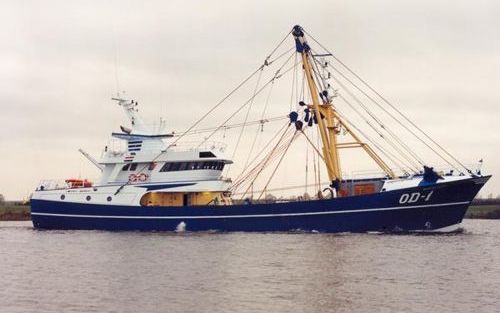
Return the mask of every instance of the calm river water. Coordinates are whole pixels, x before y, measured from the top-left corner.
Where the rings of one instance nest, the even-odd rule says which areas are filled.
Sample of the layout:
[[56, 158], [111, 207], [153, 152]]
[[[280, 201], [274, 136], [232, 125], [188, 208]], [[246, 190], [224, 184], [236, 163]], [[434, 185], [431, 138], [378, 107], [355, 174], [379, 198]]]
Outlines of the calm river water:
[[463, 233], [444, 235], [316, 234], [174, 233], [154, 233], [78, 231], [35, 231], [29, 222], [0, 222], [0, 312], [270, 312], [500, 312], [500, 221], [465, 220]]

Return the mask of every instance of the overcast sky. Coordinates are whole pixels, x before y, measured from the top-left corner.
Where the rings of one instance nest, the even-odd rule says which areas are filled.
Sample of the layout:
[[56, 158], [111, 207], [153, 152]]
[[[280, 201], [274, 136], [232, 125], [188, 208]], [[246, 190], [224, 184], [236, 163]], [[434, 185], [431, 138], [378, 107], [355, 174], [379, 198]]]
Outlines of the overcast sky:
[[0, 158], [3, 171], [0, 192], [12, 200], [25, 198], [42, 178], [97, 177], [99, 173], [77, 151], [80, 147], [98, 157], [108, 137], [124, 120], [122, 113], [109, 99], [116, 91], [115, 68], [118, 74], [119, 88], [140, 102], [144, 117], [165, 117], [169, 129], [184, 130], [203, 112], [230, 90], [234, 83], [256, 68], [278, 41], [296, 24], [300, 24], [340, 57], [466, 164], [484, 158], [484, 172], [496, 175], [483, 190], [483, 195], [500, 193], [500, 139], [500, 1], [403, 1], [399, 0], [365, 1], [312, 0], [304, 1], [190, 1], [0, 1], [0, 126]]

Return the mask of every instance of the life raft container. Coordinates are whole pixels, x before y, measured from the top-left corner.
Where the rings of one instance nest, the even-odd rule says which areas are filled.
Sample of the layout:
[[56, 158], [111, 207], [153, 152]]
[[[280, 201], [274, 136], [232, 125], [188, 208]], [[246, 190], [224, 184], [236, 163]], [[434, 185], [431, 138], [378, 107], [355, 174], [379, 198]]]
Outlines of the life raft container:
[[69, 186], [71, 188], [79, 188], [92, 187], [92, 182], [87, 180], [88, 179], [66, 179], [65, 181]]

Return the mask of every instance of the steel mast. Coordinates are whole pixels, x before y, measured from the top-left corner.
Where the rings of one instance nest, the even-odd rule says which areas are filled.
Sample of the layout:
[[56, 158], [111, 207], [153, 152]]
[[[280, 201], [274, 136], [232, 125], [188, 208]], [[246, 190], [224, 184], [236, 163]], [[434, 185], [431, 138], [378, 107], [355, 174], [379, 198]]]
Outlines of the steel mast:
[[[323, 155], [329, 178], [332, 187], [338, 190], [342, 179], [342, 175], [339, 156], [339, 149], [344, 148], [348, 148], [361, 147], [382, 169], [388, 176], [394, 178], [395, 174], [390, 168], [366, 143], [362, 142], [358, 136], [352, 132], [351, 128], [338, 116], [328, 95], [324, 95], [322, 102], [319, 97], [320, 93], [317, 87], [313, 74], [311, 50], [305, 38], [303, 29], [298, 25], [293, 27], [292, 33], [295, 39], [296, 51], [301, 54], [302, 61], [312, 101], [312, 105], [308, 105], [312, 110], [318, 126], [323, 146]], [[336, 139], [341, 127], [353, 137], [353, 142], [339, 144]]]

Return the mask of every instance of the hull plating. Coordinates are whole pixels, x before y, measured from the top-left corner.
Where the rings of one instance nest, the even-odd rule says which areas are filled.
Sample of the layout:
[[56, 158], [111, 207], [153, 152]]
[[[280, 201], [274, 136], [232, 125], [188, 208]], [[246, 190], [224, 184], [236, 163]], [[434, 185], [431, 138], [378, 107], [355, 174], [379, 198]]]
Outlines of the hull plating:
[[223, 231], [285, 231], [296, 230], [330, 232], [405, 231], [440, 229], [460, 223], [471, 201], [489, 177], [480, 177], [460, 181], [398, 190], [367, 195], [323, 200], [281, 203], [222, 206], [162, 207], [117, 206], [75, 203], [60, 201], [32, 200], [32, 219], [34, 227], [44, 229], [93, 229], [122, 231], [129, 230], [152, 231], [175, 231], [181, 224], [188, 231], [218, 230]]

